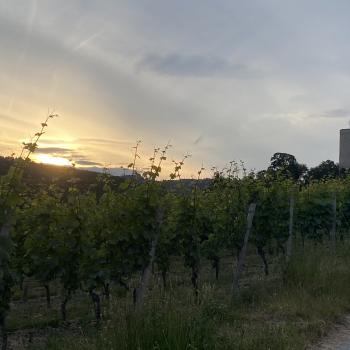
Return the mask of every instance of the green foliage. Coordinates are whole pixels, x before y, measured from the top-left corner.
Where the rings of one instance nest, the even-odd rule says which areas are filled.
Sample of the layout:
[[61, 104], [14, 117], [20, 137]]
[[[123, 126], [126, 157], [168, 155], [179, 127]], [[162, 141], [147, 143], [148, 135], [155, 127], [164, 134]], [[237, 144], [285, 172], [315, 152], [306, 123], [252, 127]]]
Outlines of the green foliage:
[[[159, 180], [169, 144], [162, 150], [155, 148], [149, 168], [144, 171], [141, 178], [136, 173], [139, 142], [136, 143], [133, 161], [129, 166], [134, 175], [117, 187], [107, 173], [100, 175], [96, 184], [82, 190], [78, 187], [79, 182], [74, 169], [63, 187], [54, 184], [32, 191], [21, 183], [25, 160], [20, 160], [0, 182], [1, 205], [0, 222], [2, 228], [11, 227], [11, 237], [0, 236], [1, 279], [0, 290], [0, 316], [4, 317], [8, 311], [12, 282], [22, 283], [24, 276], [32, 278], [45, 285], [58, 281], [62, 287], [64, 304], [79, 290], [90, 293], [93, 298], [107, 292], [109, 286], [122, 285], [127, 289], [138, 284], [138, 277], [144, 273], [152, 261], [154, 270], [161, 271], [164, 287], [173, 257], [180, 257], [185, 267], [191, 271], [191, 280], [196, 297], [201, 296], [199, 277], [203, 260], [208, 259], [217, 272], [215, 277], [219, 278], [220, 261], [227, 252], [235, 259], [242, 249], [246, 227], [247, 208], [252, 201], [257, 204], [250, 241], [267, 264], [264, 248], [269, 248], [269, 253], [277, 258], [284, 252], [289, 233], [291, 195], [296, 199], [294, 227], [294, 236], [301, 235], [304, 243], [320, 243], [330, 238], [330, 232], [335, 222], [342, 239], [347, 233], [350, 221], [350, 193], [349, 178], [330, 180], [300, 185], [304, 170], [291, 155], [275, 154], [270, 169], [264, 174], [248, 173], [242, 164], [231, 162], [229, 168], [215, 172], [207, 187], [202, 188], [200, 179], [203, 168], [198, 172], [198, 176], [189, 187], [184, 188], [180, 172], [188, 155], [179, 162], [174, 162], [174, 170], [170, 178], [177, 181], [178, 186], [167, 187], [167, 183]], [[210, 348], [211, 340], [206, 337], [202, 320], [190, 317], [180, 324], [177, 318], [179, 314], [167, 309], [168, 314], [157, 310], [144, 310], [145, 314], [130, 314], [116, 334], [114, 341], [121, 348], [185, 348], [189, 344], [195, 348]], [[259, 338], [262, 344], [267, 344], [274, 335], [283, 333], [283, 329], [268, 328]], [[284, 277], [292, 283], [296, 280], [301, 281], [303, 276], [296, 275], [293, 264], [286, 269]], [[242, 337], [241, 346], [255, 347], [257, 343], [250, 343]], [[24, 150], [30, 152], [36, 148], [31, 143], [25, 145]], [[336, 198], [336, 218], [334, 211], [334, 198]], [[174, 341], [178, 339], [182, 339], [178, 346]], [[276, 341], [275, 347], [284, 345]]]
[[259, 188], [257, 204], [258, 204], [254, 220], [253, 229], [253, 243], [259, 248], [265, 248], [268, 244], [272, 247], [275, 243], [277, 247], [284, 247], [285, 244], [288, 237], [289, 213], [289, 199], [293, 192], [293, 183], [287, 180], [276, 179], [273, 183], [269, 183], [267, 186], [263, 183], [259, 183]]
[[295, 181], [299, 180], [304, 176], [307, 171], [307, 167], [303, 164], [299, 164], [294, 156], [290, 154], [277, 152], [272, 156], [271, 160], [271, 164], [268, 169], [273, 175], [277, 175], [282, 176], [287, 179], [291, 179]]
[[308, 170], [307, 177], [308, 181], [316, 181], [334, 179], [339, 177], [341, 173], [339, 167], [339, 165], [335, 164], [332, 160], [327, 160], [322, 162], [317, 166], [312, 168]]
[[308, 238], [316, 242], [321, 242], [325, 237], [329, 236], [330, 230], [332, 223], [332, 190], [328, 184], [317, 183], [313, 183], [300, 192], [297, 208], [297, 227], [303, 238], [303, 239]]

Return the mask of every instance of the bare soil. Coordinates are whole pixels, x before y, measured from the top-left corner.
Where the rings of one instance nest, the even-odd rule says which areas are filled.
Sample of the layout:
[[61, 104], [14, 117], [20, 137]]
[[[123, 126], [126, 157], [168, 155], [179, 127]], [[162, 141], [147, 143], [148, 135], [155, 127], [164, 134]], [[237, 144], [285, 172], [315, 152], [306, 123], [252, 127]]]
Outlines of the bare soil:
[[350, 350], [350, 316], [346, 316], [341, 323], [335, 325], [333, 329], [329, 332], [327, 336], [311, 347], [310, 350]]

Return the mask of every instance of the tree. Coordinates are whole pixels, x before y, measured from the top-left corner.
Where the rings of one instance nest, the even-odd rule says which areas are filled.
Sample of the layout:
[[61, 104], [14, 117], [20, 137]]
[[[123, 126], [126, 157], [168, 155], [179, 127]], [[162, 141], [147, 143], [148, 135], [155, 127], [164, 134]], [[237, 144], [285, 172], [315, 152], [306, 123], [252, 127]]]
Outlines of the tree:
[[269, 167], [268, 166], [268, 171], [276, 174], [278, 173], [287, 178], [292, 179], [296, 181], [301, 179], [307, 171], [307, 167], [303, 164], [299, 164], [294, 156], [290, 154], [277, 152], [271, 158], [271, 163]]
[[340, 173], [339, 165], [330, 160], [327, 160], [322, 162], [317, 166], [312, 168], [307, 172], [307, 176], [308, 180], [319, 180], [334, 179], [339, 177]]

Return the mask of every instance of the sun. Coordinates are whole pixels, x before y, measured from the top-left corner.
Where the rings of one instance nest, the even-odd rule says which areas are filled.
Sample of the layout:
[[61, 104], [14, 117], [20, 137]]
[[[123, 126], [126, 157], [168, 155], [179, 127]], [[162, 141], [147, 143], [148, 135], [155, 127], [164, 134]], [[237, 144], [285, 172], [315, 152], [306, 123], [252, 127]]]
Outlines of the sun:
[[70, 161], [68, 159], [61, 157], [57, 157], [46, 154], [38, 154], [34, 156], [36, 161], [41, 163], [54, 165], [61, 166], [70, 166], [72, 165]]

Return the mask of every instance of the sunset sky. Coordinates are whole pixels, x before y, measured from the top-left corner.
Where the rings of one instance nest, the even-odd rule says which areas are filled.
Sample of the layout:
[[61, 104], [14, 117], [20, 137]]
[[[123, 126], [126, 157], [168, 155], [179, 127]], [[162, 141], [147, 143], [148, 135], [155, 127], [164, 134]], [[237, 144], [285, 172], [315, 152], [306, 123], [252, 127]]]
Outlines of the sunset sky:
[[248, 168], [260, 169], [266, 167], [273, 152], [287, 152], [295, 155], [300, 162], [313, 166], [326, 159], [338, 160], [338, 129], [348, 127], [350, 116], [350, 2], [346, 0], [253, 0], [249, 1], [217, 0], [147, 0], [134, 1], [108, 0], [0, 0], [0, 154], [7, 155], [17, 151], [20, 143], [34, 133], [49, 112], [59, 113], [60, 117], [52, 121], [40, 145], [37, 161], [63, 163], [72, 158], [78, 166], [118, 167], [130, 163], [133, 144], [142, 139], [140, 166], [145, 166], [154, 146], [163, 147], [169, 140], [173, 146], [168, 159], [180, 159], [185, 152], [193, 155], [186, 169], [188, 177], [203, 163], [204, 167], [223, 166], [231, 160], [244, 160]]

